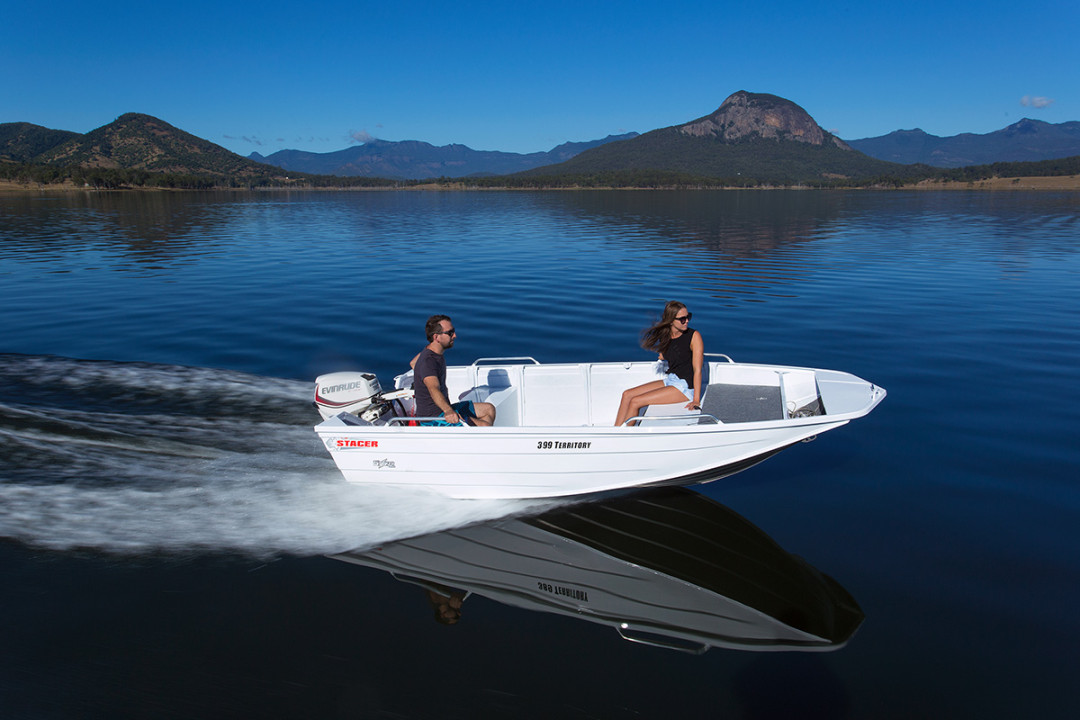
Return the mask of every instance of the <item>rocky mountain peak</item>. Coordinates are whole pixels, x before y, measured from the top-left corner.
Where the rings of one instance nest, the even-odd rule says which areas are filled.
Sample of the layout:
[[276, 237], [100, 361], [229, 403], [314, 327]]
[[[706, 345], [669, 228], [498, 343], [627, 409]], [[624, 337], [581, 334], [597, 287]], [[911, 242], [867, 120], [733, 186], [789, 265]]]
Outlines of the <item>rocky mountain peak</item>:
[[815, 145], [831, 144], [844, 149], [850, 149], [844, 142], [822, 129], [804, 109], [789, 100], [773, 95], [740, 91], [729, 96], [715, 112], [707, 116], [678, 127], [683, 134], [700, 137], [714, 136], [728, 143], [756, 137], [781, 140], [790, 140]]
[[1045, 122], [1028, 118], [1024, 118], [1019, 121], [1005, 128], [1003, 132], [1007, 134], [1035, 134], [1049, 127], [1049, 124]]

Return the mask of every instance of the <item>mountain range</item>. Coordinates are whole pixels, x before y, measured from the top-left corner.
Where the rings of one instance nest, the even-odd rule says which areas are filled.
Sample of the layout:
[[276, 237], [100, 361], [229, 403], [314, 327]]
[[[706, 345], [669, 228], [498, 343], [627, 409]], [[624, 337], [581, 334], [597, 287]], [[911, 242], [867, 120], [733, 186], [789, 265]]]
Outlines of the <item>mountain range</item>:
[[[892, 167], [854, 158], [859, 155], [835, 153], [833, 149], [854, 150], [873, 159], [902, 165], [919, 164], [945, 168], [1010, 161], [1038, 161], [1080, 155], [1080, 122], [1053, 124], [1027, 118], [994, 133], [938, 137], [919, 130], [899, 130], [884, 136], [844, 141], [823, 130], [801, 106], [777, 96], [739, 91], [728, 98], [715, 113], [690, 122], [640, 135], [633, 132], [590, 142], [566, 143], [546, 152], [524, 154], [473, 150], [458, 143], [439, 147], [424, 142], [375, 140], [356, 147], [322, 154], [286, 149], [265, 157], [253, 152], [248, 158], [296, 172], [350, 176], [420, 179], [443, 177], [475, 177], [521, 173], [528, 175], [572, 174], [650, 169], [725, 177], [754, 177], [777, 181], [806, 179], [810, 176], [863, 177], [895, 171]], [[755, 140], [795, 140], [804, 146], [781, 143], [779, 155], [763, 143], [752, 149], [734, 147]], [[785, 170], [762, 167], [785, 164]], [[632, 145], [612, 145], [634, 139]], [[611, 144], [603, 151], [585, 152]]]
[[191, 187], [283, 185], [334, 186], [388, 185], [437, 177], [469, 178], [479, 185], [555, 186], [788, 185], [902, 184], [962, 171], [937, 169], [964, 163], [966, 175], [1017, 171], [1013, 169], [969, 167], [972, 162], [1070, 157], [1066, 161], [1049, 160], [1053, 167], [1022, 167], [1026, 174], [1070, 174], [1080, 153], [1080, 123], [1051, 124], [1026, 119], [995, 133], [938, 138], [917, 130], [846, 142], [821, 128], [805, 110], [789, 100], [773, 95], [736, 91], [714, 112], [695, 120], [642, 134], [630, 133], [585, 143], [566, 143], [547, 152], [523, 154], [473, 150], [462, 145], [436, 147], [428, 143], [375, 141], [332, 153], [309, 153], [293, 150], [245, 158], [148, 115], [131, 112], [84, 135], [20, 122], [0, 124], [0, 175], [27, 183], [73, 182], [108, 187], [143, 186]]
[[567, 142], [548, 151], [524, 154], [496, 151], [478, 151], [459, 144], [437, 146], [421, 141], [395, 141], [373, 140], [362, 145], [328, 153], [318, 153], [295, 150], [282, 150], [265, 157], [256, 152], [247, 157], [253, 161], [270, 164], [290, 171], [324, 175], [379, 177], [394, 179], [429, 179], [443, 177], [470, 177], [511, 174], [564, 161], [588, 149], [612, 142], [637, 137], [637, 132], [586, 142]]
[[1040, 161], [1080, 155], [1080, 122], [1073, 121], [1056, 124], [1025, 118], [1005, 128], [986, 134], [967, 133], [946, 137], [931, 135], [920, 129], [895, 131], [884, 136], [846, 141], [851, 147], [878, 159], [905, 164], [920, 163], [937, 167], [950, 168], [999, 162]]

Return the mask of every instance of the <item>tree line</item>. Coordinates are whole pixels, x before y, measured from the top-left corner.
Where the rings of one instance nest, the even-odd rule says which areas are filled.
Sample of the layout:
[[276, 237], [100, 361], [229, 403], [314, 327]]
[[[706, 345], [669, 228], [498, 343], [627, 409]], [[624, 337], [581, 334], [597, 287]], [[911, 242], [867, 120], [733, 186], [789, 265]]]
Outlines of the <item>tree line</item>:
[[79, 166], [59, 166], [23, 163], [0, 163], [0, 178], [24, 184], [48, 185], [70, 183], [76, 186], [103, 189], [161, 188], [198, 190], [213, 189], [248, 189], [286, 187], [337, 188], [364, 187], [398, 187], [402, 182], [382, 178], [348, 177], [295, 174], [280, 177], [272, 175], [241, 175], [156, 172], [139, 169], [88, 168]]
[[1034, 162], [1005, 162], [946, 169], [920, 165], [903, 166], [899, 171], [855, 178], [845, 177], [823, 177], [814, 179], [778, 172], [771, 166], [759, 176], [753, 172], [720, 177], [678, 171], [642, 169], [478, 177], [412, 180], [291, 173], [287, 176], [206, 174], [155, 172], [138, 169], [114, 169], [20, 163], [0, 163], [0, 178], [24, 184], [48, 185], [70, 183], [76, 186], [103, 189], [155, 188], [197, 190], [217, 189], [302, 188], [348, 189], [353, 188], [405, 188], [431, 184], [477, 188], [548, 189], [619, 187], [645, 189], [673, 188], [688, 189], [778, 187], [843, 188], [876, 187], [901, 187], [922, 181], [971, 182], [998, 177], [1071, 176], [1080, 174], [1080, 155], [1067, 158]]

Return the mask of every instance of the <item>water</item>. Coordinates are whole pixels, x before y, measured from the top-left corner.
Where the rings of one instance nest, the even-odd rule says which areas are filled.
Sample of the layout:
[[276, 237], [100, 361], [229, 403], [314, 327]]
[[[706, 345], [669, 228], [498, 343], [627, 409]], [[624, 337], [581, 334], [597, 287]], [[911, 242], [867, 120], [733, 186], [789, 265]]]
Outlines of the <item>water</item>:
[[[0, 195], [0, 538], [0, 648], [0, 705], [10, 717], [417, 717], [443, 716], [699, 717], [1067, 717], [1070, 713], [1080, 582], [1076, 364], [1080, 342], [1080, 197], [1066, 193], [679, 192], [360, 193]], [[561, 503], [461, 502], [391, 490], [345, 487], [311, 433], [310, 380], [323, 371], [365, 368], [388, 381], [423, 344], [423, 320], [434, 311], [452, 315], [460, 335], [449, 361], [528, 354], [544, 362], [647, 359], [635, 337], [671, 297], [687, 303], [709, 350], [742, 360], [844, 369], [887, 387], [890, 397], [869, 416], [730, 479], [695, 489], [740, 514], [848, 589], [867, 619], [846, 648], [824, 655], [713, 650], [698, 658], [626, 643], [606, 627], [471, 597], [463, 621], [452, 629], [435, 624], [420, 593], [383, 573], [327, 559], [324, 555], [505, 516], [524, 516]]]
[[[138, 363], [84, 362], [55, 357], [4, 355], [0, 357], [0, 441], [5, 451], [0, 498], [4, 535], [37, 546], [61, 550], [92, 548], [116, 553], [234, 551], [261, 557], [338, 552], [387, 540], [540, 507], [538, 503], [483, 502], [448, 505], [440, 497], [345, 485], [329, 456], [312, 435], [311, 384], [228, 371]], [[415, 525], [417, 516], [424, 517], [427, 524]]]

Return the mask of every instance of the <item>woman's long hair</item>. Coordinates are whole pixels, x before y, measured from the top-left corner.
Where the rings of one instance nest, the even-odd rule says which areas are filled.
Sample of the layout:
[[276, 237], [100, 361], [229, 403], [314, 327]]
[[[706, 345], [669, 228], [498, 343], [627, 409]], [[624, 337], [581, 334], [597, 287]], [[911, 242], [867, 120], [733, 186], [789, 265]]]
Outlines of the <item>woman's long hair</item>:
[[662, 354], [666, 352], [667, 348], [671, 341], [671, 327], [677, 314], [686, 307], [683, 303], [676, 301], [669, 301], [665, 306], [661, 319], [656, 323], [642, 332], [641, 339], [641, 345], [644, 349]]

